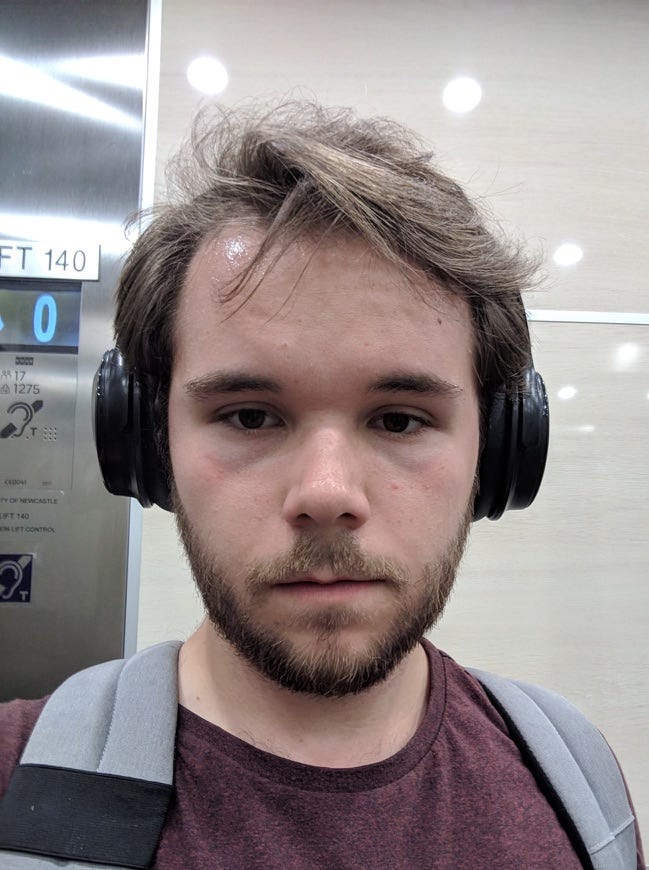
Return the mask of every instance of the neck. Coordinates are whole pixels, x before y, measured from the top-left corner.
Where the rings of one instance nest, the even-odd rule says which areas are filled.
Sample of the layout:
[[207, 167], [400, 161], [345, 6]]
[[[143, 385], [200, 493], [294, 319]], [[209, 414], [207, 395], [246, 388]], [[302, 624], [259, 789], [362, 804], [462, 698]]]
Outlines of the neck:
[[326, 698], [292, 692], [266, 678], [244, 660], [215, 630], [207, 619], [182, 647], [179, 660], [179, 702], [191, 711], [256, 747], [276, 755], [311, 765], [340, 768], [360, 766], [384, 760], [402, 749], [415, 733], [424, 715], [428, 698], [428, 664], [425, 652], [419, 644], [384, 681], [358, 694], [335, 698]]

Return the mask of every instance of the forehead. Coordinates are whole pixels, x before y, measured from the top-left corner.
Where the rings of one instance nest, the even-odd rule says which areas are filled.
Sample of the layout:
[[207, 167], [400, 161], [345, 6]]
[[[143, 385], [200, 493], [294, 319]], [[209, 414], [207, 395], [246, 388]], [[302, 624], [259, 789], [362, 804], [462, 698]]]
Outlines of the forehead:
[[232, 230], [204, 243], [191, 262], [181, 294], [175, 322], [174, 365], [197, 355], [198, 345], [232, 354], [287, 350], [290, 345], [300, 347], [306, 356], [321, 353], [330, 356], [343, 352], [347, 362], [355, 357], [366, 362], [373, 355], [389, 355], [391, 363], [412, 363], [414, 356], [434, 353], [438, 364], [444, 357], [457, 368], [473, 371], [473, 333], [468, 305], [416, 270], [404, 270], [376, 253], [360, 238], [336, 237], [320, 243], [302, 238], [281, 251], [272, 251], [231, 299], [229, 294], [244, 269], [249, 265], [261, 244], [261, 236], [251, 230]]

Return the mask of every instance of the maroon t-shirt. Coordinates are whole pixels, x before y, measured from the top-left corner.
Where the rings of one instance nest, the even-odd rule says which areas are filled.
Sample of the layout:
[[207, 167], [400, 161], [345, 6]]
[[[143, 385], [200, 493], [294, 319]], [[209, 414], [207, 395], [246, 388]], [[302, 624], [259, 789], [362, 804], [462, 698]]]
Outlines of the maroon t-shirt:
[[[174, 795], [158, 848], [156, 870], [251, 870], [255, 868], [356, 870], [409, 868], [456, 870], [480, 867], [510, 870], [582, 867], [565, 832], [508, 735], [507, 728], [476, 681], [447, 656], [426, 642], [431, 674], [429, 703], [423, 722], [409, 744], [386, 761], [354, 768], [334, 769], [309, 766], [263, 752], [180, 707], [177, 730]], [[4, 791], [43, 701], [19, 701], [0, 706], [0, 796]]]

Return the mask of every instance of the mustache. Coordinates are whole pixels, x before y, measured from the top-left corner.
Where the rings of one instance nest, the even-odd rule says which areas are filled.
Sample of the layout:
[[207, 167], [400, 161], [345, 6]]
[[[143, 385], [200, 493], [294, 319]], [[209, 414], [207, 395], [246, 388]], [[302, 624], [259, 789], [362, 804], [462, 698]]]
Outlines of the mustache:
[[326, 538], [312, 534], [303, 534], [297, 538], [290, 550], [267, 561], [248, 566], [245, 577], [246, 587], [251, 591], [286, 582], [300, 574], [308, 574], [318, 569], [329, 568], [335, 576], [351, 576], [363, 580], [377, 580], [389, 583], [397, 587], [402, 587], [408, 582], [409, 572], [401, 565], [393, 560], [364, 553], [355, 537], [350, 532], [342, 532], [334, 538]]

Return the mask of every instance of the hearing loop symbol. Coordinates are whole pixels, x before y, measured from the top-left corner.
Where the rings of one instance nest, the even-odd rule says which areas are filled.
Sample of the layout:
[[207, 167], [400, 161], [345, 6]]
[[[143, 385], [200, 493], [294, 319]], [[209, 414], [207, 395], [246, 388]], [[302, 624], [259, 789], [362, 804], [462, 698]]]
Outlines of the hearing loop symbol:
[[30, 404], [22, 401], [16, 402], [9, 406], [8, 413], [12, 415], [17, 414], [16, 422], [11, 422], [4, 427], [0, 432], [0, 438], [21, 437], [27, 426], [32, 420], [34, 416], [43, 406], [43, 400], [37, 400]]
[[[29, 580], [31, 573], [32, 555], [22, 555], [20, 556], [9, 556], [4, 558], [0, 556], [0, 601], [8, 601], [17, 600], [16, 594], [25, 577]], [[28, 592], [23, 591], [18, 593], [18, 598], [24, 601], [28, 600]]]

